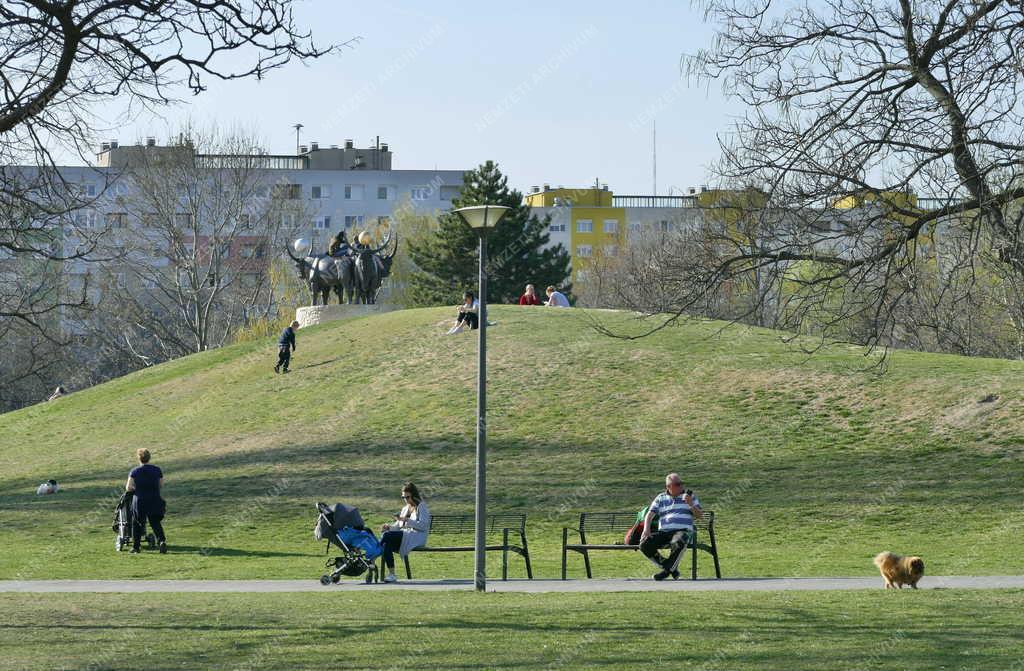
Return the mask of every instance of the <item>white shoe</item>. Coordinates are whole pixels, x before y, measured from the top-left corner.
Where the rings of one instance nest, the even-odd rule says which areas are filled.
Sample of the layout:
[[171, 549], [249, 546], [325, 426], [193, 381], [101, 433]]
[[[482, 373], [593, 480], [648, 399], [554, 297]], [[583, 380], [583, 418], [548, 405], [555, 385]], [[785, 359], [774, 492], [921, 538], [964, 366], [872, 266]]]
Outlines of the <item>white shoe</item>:
[[397, 577], [393, 572], [389, 572], [383, 579], [383, 583], [393, 583], [397, 582]]
[[461, 324], [457, 326], [452, 328], [449, 334], [457, 334], [463, 332], [464, 328]]

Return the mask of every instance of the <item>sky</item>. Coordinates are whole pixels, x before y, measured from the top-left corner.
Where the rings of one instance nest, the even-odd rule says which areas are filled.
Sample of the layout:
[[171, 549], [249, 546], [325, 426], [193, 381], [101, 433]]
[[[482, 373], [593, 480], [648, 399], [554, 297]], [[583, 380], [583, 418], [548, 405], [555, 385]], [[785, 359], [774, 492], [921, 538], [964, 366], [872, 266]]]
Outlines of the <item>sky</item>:
[[730, 112], [717, 83], [691, 83], [681, 71], [680, 57], [712, 43], [712, 29], [703, 23], [701, 10], [689, 3], [654, 0], [636, 5], [620, 2], [572, 2], [458, 3], [453, 1], [352, 3], [341, 0], [307, 0], [298, 4], [297, 18], [322, 43], [357, 40], [353, 47], [319, 60], [288, 65], [259, 81], [211, 82], [208, 91], [173, 107], [125, 117], [123, 103], [98, 110], [110, 130], [96, 141], [116, 139], [124, 145], [152, 135], [163, 143], [187, 122], [200, 126], [240, 127], [257, 136], [271, 153], [295, 152], [295, 123], [303, 124], [302, 141], [341, 145], [349, 137], [359, 146], [370, 146], [377, 137], [390, 144], [395, 169], [469, 169], [489, 159], [496, 161], [512, 186], [526, 192], [532, 185], [583, 187], [599, 180], [617, 194], [653, 193], [652, 126], [657, 125], [657, 193], [663, 195], [708, 183], [706, 167], [718, 157], [717, 135], [728, 131]]

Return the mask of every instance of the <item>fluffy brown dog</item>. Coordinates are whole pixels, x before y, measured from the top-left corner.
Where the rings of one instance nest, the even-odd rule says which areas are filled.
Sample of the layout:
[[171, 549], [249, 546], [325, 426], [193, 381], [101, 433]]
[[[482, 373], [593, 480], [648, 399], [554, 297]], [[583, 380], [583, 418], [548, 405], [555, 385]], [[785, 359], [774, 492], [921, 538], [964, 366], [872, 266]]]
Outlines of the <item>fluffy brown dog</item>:
[[878, 567], [885, 582], [885, 588], [900, 588], [904, 585], [908, 585], [917, 590], [917, 584], [924, 574], [924, 562], [919, 556], [904, 557], [887, 551], [878, 554], [874, 559], [874, 564]]

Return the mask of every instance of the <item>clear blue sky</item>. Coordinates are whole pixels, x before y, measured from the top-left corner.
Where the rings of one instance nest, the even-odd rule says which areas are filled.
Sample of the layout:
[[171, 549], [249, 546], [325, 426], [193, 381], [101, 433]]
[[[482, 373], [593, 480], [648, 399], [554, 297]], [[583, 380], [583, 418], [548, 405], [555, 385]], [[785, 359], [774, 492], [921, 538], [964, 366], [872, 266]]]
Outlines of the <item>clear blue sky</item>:
[[100, 114], [120, 131], [107, 133], [125, 143], [153, 134], [162, 141], [187, 118], [201, 124], [240, 125], [259, 135], [272, 153], [294, 152], [294, 123], [304, 123], [303, 140], [330, 145], [351, 137], [362, 147], [378, 135], [393, 147], [396, 168], [468, 169], [487, 159], [497, 160], [512, 185], [523, 190], [534, 184], [581, 186], [599, 179], [617, 193], [650, 193], [652, 189], [651, 121], [657, 121], [658, 193], [706, 183], [705, 167], [718, 156], [716, 135], [727, 130], [728, 114], [717, 85], [691, 87], [680, 72], [680, 57], [710, 43], [712, 37], [697, 8], [682, 2], [561, 2], [556, 9], [549, 3], [528, 1], [497, 5], [448, 1], [351, 3], [334, 0], [309, 0], [299, 5], [299, 17], [322, 42], [362, 38], [351, 50], [305, 65], [293, 64], [260, 81], [212, 82], [208, 93], [161, 112], [162, 120], [144, 114], [122, 125], [113, 106]]

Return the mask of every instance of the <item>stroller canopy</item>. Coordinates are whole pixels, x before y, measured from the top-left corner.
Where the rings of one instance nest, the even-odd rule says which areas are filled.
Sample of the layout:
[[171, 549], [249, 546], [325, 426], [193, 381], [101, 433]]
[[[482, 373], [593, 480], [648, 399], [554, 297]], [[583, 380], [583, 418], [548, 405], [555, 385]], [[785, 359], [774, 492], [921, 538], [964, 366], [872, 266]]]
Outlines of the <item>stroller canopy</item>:
[[365, 524], [358, 508], [340, 502], [330, 506], [324, 506], [324, 511], [331, 523], [335, 532], [347, 526], [356, 529], [363, 529]]

